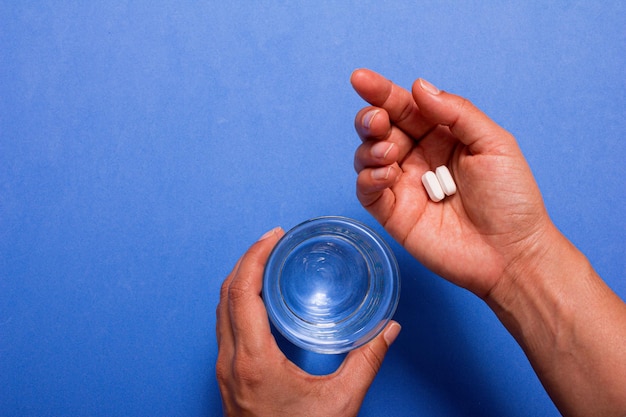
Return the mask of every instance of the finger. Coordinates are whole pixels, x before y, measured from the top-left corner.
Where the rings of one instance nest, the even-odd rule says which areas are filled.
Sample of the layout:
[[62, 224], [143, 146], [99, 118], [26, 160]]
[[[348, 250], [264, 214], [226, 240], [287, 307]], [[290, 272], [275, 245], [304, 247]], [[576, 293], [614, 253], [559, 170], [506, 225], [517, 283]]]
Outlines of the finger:
[[367, 390], [373, 381], [379, 370], [391, 344], [395, 341], [402, 327], [396, 321], [390, 321], [382, 332], [365, 345], [349, 353], [338, 371], [338, 377], [347, 379], [348, 385], [356, 388], [356, 392], [360, 392], [364, 396]]
[[276, 228], [266, 234], [249, 249], [243, 257], [237, 271], [228, 288], [228, 310], [236, 348], [242, 347], [249, 352], [257, 352], [262, 351], [267, 342], [271, 340], [271, 335], [267, 313], [265, 306], [260, 296], [262, 285], [263, 271], [270, 252], [284, 232], [280, 228]]
[[365, 168], [373, 168], [391, 165], [399, 159], [400, 150], [398, 145], [391, 141], [383, 141], [377, 142], [369, 141], [359, 146], [355, 152], [354, 161], [354, 170], [358, 173]]
[[[376, 206], [393, 208], [395, 204], [395, 196], [393, 192], [390, 188], [397, 182], [402, 172], [400, 168], [396, 163], [392, 165], [375, 168], [367, 168], [362, 170], [357, 177], [356, 186], [357, 197], [363, 207], [371, 211]], [[384, 217], [384, 213], [380, 213], [380, 210], [375, 210], [377, 216], [380, 215]]]
[[419, 78], [413, 85], [412, 94], [424, 117], [434, 123], [448, 126], [453, 134], [464, 144], [468, 146], [471, 153], [475, 154], [497, 152], [507, 149], [518, 148], [512, 135], [497, 124], [465, 98], [441, 91], [428, 82]]
[[220, 289], [220, 300], [216, 309], [216, 336], [218, 344], [218, 350], [220, 350], [229, 344], [233, 345], [233, 336], [228, 309], [228, 289], [233, 278], [235, 276], [241, 261], [241, 257], [237, 262], [232, 270], [223, 282]]
[[363, 69], [358, 69], [353, 72], [350, 79], [353, 87], [358, 94], [365, 100], [374, 106], [382, 108], [388, 113], [391, 121], [410, 136], [415, 139], [419, 139], [431, 129], [434, 125], [431, 120], [424, 119], [415, 101], [410, 92], [371, 70]]
[[358, 112], [355, 118], [355, 127], [359, 134], [363, 142], [355, 154], [354, 166], [356, 171], [358, 172], [365, 167], [389, 165], [394, 162], [398, 162], [404, 159], [411, 150], [415, 143], [412, 138], [408, 136], [402, 130], [391, 124], [387, 112], [383, 109], [372, 107], [367, 107]]
[[355, 129], [363, 141], [370, 140], [370, 139], [381, 140], [386, 139], [389, 135], [391, 128], [391, 122], [388, 113], [383, 109], [378, 107], [368, 106], [358, 111], [354, 121]]

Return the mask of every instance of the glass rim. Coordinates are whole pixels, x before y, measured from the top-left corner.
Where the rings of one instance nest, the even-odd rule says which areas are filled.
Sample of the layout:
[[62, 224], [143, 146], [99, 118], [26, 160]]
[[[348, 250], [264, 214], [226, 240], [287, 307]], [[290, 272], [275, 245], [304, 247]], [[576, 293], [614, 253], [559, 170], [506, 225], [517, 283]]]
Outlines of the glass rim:
[[[357, 220], [342, 216], [320, 216], [302, 222], [290, 229], [277, 243], [271, 252], [265, 267], [262, 293], [270, 321], [274, 326], [288, 341], [301, 348], [315, 352], [333, 354], [344, 353], [363, 345], [378, 335], [393, 316], [397, 308], [400, 292], [400, 273], [396, 258], [391, 248], [383, 238], [369, 226]], [[279, 287], [283, 267], [290, 253], [299, 245], [310, 239], [321, 236], [346, 239], [363, 257], [368, 266], [368, 288], [364, 299], [349, 317], [338, 322], [307, 322], [289, 311]]]

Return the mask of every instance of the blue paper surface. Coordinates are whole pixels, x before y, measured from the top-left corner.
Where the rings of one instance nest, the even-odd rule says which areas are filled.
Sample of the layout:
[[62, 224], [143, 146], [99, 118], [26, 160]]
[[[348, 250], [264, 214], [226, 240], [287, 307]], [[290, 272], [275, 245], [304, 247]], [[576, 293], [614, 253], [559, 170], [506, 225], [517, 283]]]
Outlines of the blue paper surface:
[[[348, 84], [353, 69], [368, 66], [407, 88], [420, 76], [441, 88], [467, 97], [516, 136], [535, 174], [554, 222], [588, 257], [609, 285], [625, 299], [626, 175], [626, 4], [618, 1], [492, 2], [410, 1], [284, 2], [22, 2], [0, 4], [0, 335], [0, 408], [6, 416], [39, 415], [221, 415], [221, 407], [215, 375], [215, 312], [221, 282], [248, 246], [276, 224], [287, 228], [319, 215], [345, 215], [366, 222], [391, 240], [357, 202], [354, 190], [353, 152], [360, 142], [353, 128], [353, 116], [364, 104]], [[396, 318], [404, 325], [363, 405], [361, 416], [558, 416], [518, 345], [481, 301], [428, 272], [393, 242], [402, 270], [402, 295]], [[313, 373], [332, 370], [338, 359], [300, 352], [280, 342], [291, 358]]]

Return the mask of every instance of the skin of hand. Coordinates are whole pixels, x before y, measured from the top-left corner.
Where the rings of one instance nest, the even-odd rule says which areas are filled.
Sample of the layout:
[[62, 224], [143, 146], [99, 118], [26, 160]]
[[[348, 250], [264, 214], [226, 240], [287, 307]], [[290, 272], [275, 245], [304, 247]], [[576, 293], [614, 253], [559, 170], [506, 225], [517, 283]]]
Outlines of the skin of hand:
[[[503, 274], [504, 269], [522, 252], [527, 249], [550, 222], [534, 178], [514, 138], [465, 99], [438, 90], [422, 79], [414, 83], [413, 94], [375, 73], [367, 70], [356, 70], [351, 78], [354, 89], [374, 107], [366, 107], [356, 115], [355, 127], [363, 142], [355, 153], [355, 168], [358, 172], [357, 195], [363, 206], [415, 257], [436, 273], [484, 298]], [[445, 199], [443, 203], [435, 204], [430, 201], [421, 182], [421, 175], [441, 165], [448, 166], [457, 184], [458, 193]]]
[[[523, 348], [542, 383], [561, 412], [568, 416], [626, 416], [626, 304], [606, 286], [583, 255], [554, 226], [547, 213], [534, 178], [513, 136], [490, 119], [466, 99], [441, 91], [425, 80], [418, 79], [410, 92], [369, 70], [361, 69], [352, 73], [351, 82], [358, 94], [370, 104], [356, 114], [355, 127], [362, 141], [355, 154], [354, 166], [357, 172], [357, 196], [364, 207], [417, 259], [434, 272], [484, 299]], [[438, 203], [430, 201], [421, 182], [422, 174], [441, 165], [448, 166], [457, 184], [458, 192]]]
[[222, 398], [224, 415], [234, 416], [356, 416], [367, 391], [378, 371], [389, 347], [400, 331], [400, 325], [392, 320], [379, 335], [367, 344], [349, 353], [342, 364], [333, 374], [321, 376], [310, 375], [288, 360], [280, 350], [271, 332], [266, 310], [260, 295], [262, 287], [262, 273], [270, 252], [284, 232], [279, 227], [268, 232], [245, 253], [222, 284], [217, 312], [216, 332], [218, 344], [218, 356], [216, 366], [216, 374]]

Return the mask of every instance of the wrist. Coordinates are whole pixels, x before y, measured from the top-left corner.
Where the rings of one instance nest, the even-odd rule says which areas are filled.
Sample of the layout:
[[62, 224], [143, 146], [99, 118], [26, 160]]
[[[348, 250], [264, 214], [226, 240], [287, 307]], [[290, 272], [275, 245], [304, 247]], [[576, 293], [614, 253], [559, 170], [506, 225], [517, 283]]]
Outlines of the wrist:
[[594, 298], [595, 288], [594, 272], [586, 257], [567, 240], [554, 225], [550, 224], [533, 237], [532, 242], [527, 242], [523, 251], [508, 264], [498, 282], [486, 297], [485, 301], [524, 349], [532, 349], [538, 344], [549, 344], [553, 346], [560, 343], [556, 338], [564, 337], [574, 326], [576, 309], [582, 300]]
[[523, 349], [542, 383], [563, 415], [581, 416], [596, 415], [621, 415], [626, 409], [626, 396], [622, 390], [626, 381], [626, 370], [622, 367], [626, 356], [626, 329], [623, 324], [626, 319], [626, 305], [602, 281], [584, 255], [573, 246], [555, 227], [551, 226], [538, 244], [510, 265], [485, 300]]

